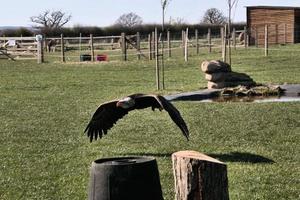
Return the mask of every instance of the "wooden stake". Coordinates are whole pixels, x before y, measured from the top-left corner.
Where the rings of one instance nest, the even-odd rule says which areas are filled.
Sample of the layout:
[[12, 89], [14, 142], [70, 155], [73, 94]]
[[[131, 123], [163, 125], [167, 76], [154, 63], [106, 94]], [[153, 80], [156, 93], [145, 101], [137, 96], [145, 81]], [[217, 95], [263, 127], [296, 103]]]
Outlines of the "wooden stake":
[[221, 38], [223, 46], [222, 47], [222, 61], [225, 62], [226, 62], [227, 54], [227, 47], [226, 34], [227, 30], [226, 25], [225, 25], [222, 30], [223, 34], [222, 33], [223, 37]]
[[275, 44], [278, 44], [279, 43], [278, 38], [279, 37], [278, 34], [278, 24], [275, 24]]
[[227, 50], [228, 57], [227, 55], [228, 59], [227, 61], [230, 66], [231, 64], [231, 34], [232, 36], [231, 32], [229, 24], [227, 24], [229, 25], [225, 27], [228, 27], [228, 29], [226, 33], [226, 39], [228, 47], [228, 52]]
[[184, 50], [185, 48], [185, 62], [189, 61], [188, 60], [188, 29], [187, 27], [185, 34], [185, 43], [184, 48], [185, 46]]
[[61, 35], [61, 61], [64, 62], [65, 62], [65, 54], [64, 41], [64, 37], [62, 33]]
[[140, 34], [138, 31], [136, 34], [136, 39], [137, 53], [137, 58], [139, 61], [141, 57], [140, 52]]
[[[48, 52], [47, 43], [47, 39], [44, 33], [43, 38], [43, 47], [46, 52]], [[21, 36], [22, 36], [22, 35], [21, 34]]]
[[198, 56], [199, 52], [199, 40], [198, 33], [198, 29], [196, 29], [195, 32], [196, 48], [196, 53]]
[[232, 36], [233, 40], [232, 38], [233, 41], [233, 45], [235, 51], [236, 49], [236, 30], [237, 29], [233, 28]]
[[248, 27], [244, 26], [244, 47], [247, 48], [248, 41], [246, 40], [248, 39], [247, 32], [247, 28]]
[[287, 31], [287, 26], [288, 25], [284, 24], [284, 44], [288, 43], [287, 42], [287, 37], [286, 39]]
[[221, 48], [223, 52], [224, 40], [224, 28], [222, 25], [220, 28], [221, 44]]
[[259, 40], [258, 36], [259, 38], [258, 33], [258, 26], [254, 28], [255, 32], [255, 46], [258, 47], [259, 45]]
[[182, 50], [184, 56], [185, 54], [185, 32], [186, 31], [182, 30]]
[[127, 52], [126, 41], [126, 37], [125, 33], [121, 33], [121, 43], [122, 47], [121, 50], [122, 48], [122, 53], [123, 61], [127, 61]]
[[154, 32], [155, 34], [155, 53], [156, 69], [156, 80], [157, 90], [160, 90], [160, 83], [159, 68], [159, 55], [158, 40], [158, 36], [157, 27], [156, 27]]
[[152, 60], [152, 41], [151, 34], [148, 34], [148, 47], [149, 51], [148, 56], [149, 56], [149, 60]]
[[229, 200], [228, 184], [227, 171], [227, 165], [213, 158], [195, 151], [181, 151], [172, 154], [173, 171], [175, 183], [175, 199], [178, 200]]
[[44, 52], [43, 43], [44, 45], [44, 41], [43, 39], [38, 41], [37, 42], [37, 52], [38, 54], [37, 59], [37, 63], [40, 64], [44, 62], [44, 55], [43, 50]]
[[170, 35], [170, 31], [167, 31], [167, 41], [168, 55], [169, 59], [171, 56], [171, 42]]
[[79, 38], [79, 62], [80, 60], [81, 53], [82, 47], [81, 48], [82, 45], [82, 33], [80, 33]]
[[153, 31], [152, 34], [152, 58], [155, 58], [155, 31]]
[[207, 41], [208, 39], [208, 52], [211, 53], [212, 51], [211, 37], [211, 28], [208, 28]]
[[265, 56], [268, 56], [268, 25], [265, 25], [265, 43], [264, 41], [265, 45]]

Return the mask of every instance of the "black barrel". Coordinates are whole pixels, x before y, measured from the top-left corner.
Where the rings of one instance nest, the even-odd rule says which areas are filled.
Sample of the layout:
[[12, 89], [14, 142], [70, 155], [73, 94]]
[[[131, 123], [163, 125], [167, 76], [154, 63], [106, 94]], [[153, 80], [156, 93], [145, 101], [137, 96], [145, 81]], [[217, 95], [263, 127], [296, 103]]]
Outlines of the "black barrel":
[[162, 192], [160, 183], [158, 167], [155, 158], [149, 157], [123, 157], [119, 158], [106, 158], [97, 160], [92, 163], [90, 175], [90, 181], [88, 199], [91, 200], [163, 200]]
[[91, 61], [91, 55], [87, 54], [81, 54], [80, 57], [80, 61]]

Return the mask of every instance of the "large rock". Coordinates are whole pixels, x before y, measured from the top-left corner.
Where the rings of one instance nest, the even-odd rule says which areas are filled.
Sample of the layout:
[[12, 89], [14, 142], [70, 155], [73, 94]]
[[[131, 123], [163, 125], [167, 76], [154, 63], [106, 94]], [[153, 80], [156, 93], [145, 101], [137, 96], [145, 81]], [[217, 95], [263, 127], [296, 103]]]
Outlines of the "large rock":
[[245, 86], [255, 86], [256, 84], [254, 80], [248, 75], [244, 73], [232, 72], [231, 70], [231, 66], [228, 64], [224, 62], [217, 60], [214, 60], [210, 61], [204, 61], [201, 65], [201, 69], [205, 74], [205, 78], [208, 82], [207, 87], [208, 85], [208, 89], [218, 89], [228, 87], [235, 87], [240, 85]]
[[219, 60], [214, 60], [210, 61], [204, 61], [201, 66], [201, 70], [205, 73], [210, 74], [220, 72], [231, 72], [231, 68], [229, 64], [226, 63]]
[[239, 81], [237, 82], [244, 81], [253, 81], [253, 79], [248, 75], [244, 73], [232, 72], [216, 72], [218, 73], [206, 74], [205, 75], [205, 79], [209, 81], [216, 82], [230, 82]]

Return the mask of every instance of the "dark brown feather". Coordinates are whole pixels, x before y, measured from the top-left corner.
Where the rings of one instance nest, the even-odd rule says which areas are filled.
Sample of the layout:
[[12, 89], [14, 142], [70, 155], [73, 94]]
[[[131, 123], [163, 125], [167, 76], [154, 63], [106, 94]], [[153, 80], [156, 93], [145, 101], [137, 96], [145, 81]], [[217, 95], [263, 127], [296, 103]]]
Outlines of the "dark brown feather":
[[135, 100], [135, 105], [131, 108], [125, 109], [117, 106], [118, 100], [105, 103], [99, 106], [86, 128], [85, 131], [90, 139], [92, 143], [93, 139], [97, 140], [98, 137], [102, 139], [103, 134], [106, 134], [109, 129], [112, 128], [115, 123], [120, 119], [126, 115], [129, 111], [137, 109], [144, 109], [150, 107], [154, 110], [156, 108], [161, 109], [159, 110], [165, 109], [173, 121], [181, 130], [184, 136], [188, 139], [189, 137], [189, 132], [187, 126], [178, 110], [167, 100], [164, 97], [157, 95], [134, 94], [129, 96]]
[[180, 113], [175, 107], [173, 104], [172, 104], [162, 96], [157, 96], [162, 104], [164, 109], [166, 110], [173, 121], [181, 130], [184, 136], [189, 140], [189, 131], [185, 122], [182, 117]]
[[109, 129], [113, 127], [113, 126], [116, 122], [127, 114], [128, 114], [128, 111], [122, 108], [116, 106], [117, 101], [110, 101], [112, 102], [105, 103], [101, 105], [100, 106], [96, 111], [92, 117], [84, 132], [87, 132], [87, 136], [90, 137], [90, 141], [92, 142], [94, 138], [96, 141], [99, 135], [99, 138], [102, 138], [103, 134], [106, 134]]

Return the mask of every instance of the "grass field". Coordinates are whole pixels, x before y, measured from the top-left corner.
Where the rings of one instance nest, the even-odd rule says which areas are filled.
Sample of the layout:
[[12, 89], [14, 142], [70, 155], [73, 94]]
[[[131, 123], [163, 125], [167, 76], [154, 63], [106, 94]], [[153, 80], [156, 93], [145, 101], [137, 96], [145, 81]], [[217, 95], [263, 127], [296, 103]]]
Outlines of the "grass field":
[[[193, 54], [188, 63], [184, 62], [180, 52], [176, 53], [166, 63], [166, 90], [159, 92], [155, 91], [154, 62], [138, 61], [133, 57], [127, 62], [113, 60], [107, 63], [87, 64], [64, 64], [52, 61], [39, 65], [34, 61], [13, 61], [0, 60], [0, 170], [0, 199], [86, 199], [90, 165], [92, 161], [103, 157], [139, 155], [154, 156], [158, 163], [164, 196], [166, 200], [174, 199], [173, 179], [170, 154], [180, 150], [195, 150], [213, 156], [228, 164], [229, 189], [230, 199], [300, 199], [300, 176], [300, 102], [278, 103], [213, 103], [179, 102], [174, 103], [181, 112], [191, 132], [191, 141], [187, 142], [165, 112], [153, 112], [147, 110], [131, 113], [117, 124], [102, 140], [90, 143], [83, 131], [93, 112], [103, 102], [137, 92], [169, 94], [184, 91], [190, 91], [205, 87], [206, 83], [199, 69], [200, 63], [206, 59], [215, 59], [220, 57], [219, 53], [207, 54], [203, 52], [198, 56]], [[262, 50], [241, 50], [233, 53], [233, 70], [247, 73], [260, 83], [300, 83], [300, 45], [278, 47], [280, 51], [271, 51], [270, 57], [264, 58]]]

